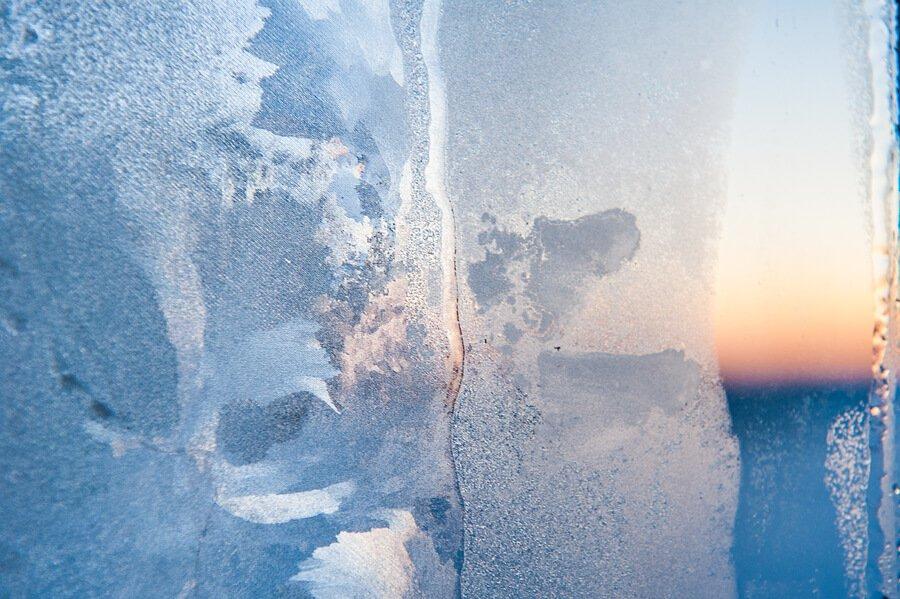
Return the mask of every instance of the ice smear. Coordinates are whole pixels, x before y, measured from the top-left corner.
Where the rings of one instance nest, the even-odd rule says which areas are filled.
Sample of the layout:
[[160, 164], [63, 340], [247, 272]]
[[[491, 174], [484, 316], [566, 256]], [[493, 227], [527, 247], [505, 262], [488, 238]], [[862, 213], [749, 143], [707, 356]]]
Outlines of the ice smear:
[[349, 481], [319, 489], [294, 493], [240, 496], [217, 498], [217, 503], [234, 515], [251, 522], [266, 524], [279, 524], [298, 519], [308, 518], [322, 514], [332, 514], [338, 510], [343, 499], [353, 492], [355, 486]]

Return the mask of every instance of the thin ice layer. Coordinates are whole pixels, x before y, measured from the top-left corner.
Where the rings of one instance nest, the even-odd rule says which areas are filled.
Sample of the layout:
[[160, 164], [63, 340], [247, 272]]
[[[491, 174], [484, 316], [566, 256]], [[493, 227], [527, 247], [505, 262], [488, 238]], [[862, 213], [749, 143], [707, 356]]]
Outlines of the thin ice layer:
[[465, 374], [456, 416], [457, 467], [466, 508], [466, 559], [461, 587], [470, 596], [731, 596], [736, 591], [729, 556], [737, 494], [737, 449], [716, 377], [710, 316], [715, 222], [723, 200], [721, 157], [729, 114], [740, 19], [738, 3], [463, 3], [445, 4], [440, 36], [449, 112], [449, 195], [457, 217], [461, 326], [466, 344]]

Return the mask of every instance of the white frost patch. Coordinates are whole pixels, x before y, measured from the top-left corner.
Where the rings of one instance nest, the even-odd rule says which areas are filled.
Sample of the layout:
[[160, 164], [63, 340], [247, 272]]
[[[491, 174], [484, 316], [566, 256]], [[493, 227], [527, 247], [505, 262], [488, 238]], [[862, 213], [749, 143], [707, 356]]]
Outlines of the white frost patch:
[[320, 489], [294, 493], [258, 495], [247, 495], [227, 498], [217, 497], [216, 502], [223, 508], [233, 515], [251, 522], [263, 524], [280, 524], [294, 520], [308, 518], [323, 514], [334, 514], [340, 507], [342, 501], [355, 490], [352, 482], [346, 481]]
[[340, 266], [346, 263], [350, 263], [353, 259], [365, 257], [369, 252], [374, 231], [369, 216], [363, 216], [360, 222], [350, 217], [342, 206], [338, 205], [333, 195], [327, 199], [326, 211], [317, 233], [317, 240], [327, 246], [330, 252], [326, 259], [327, 263], [333, 266]]
[[92, 420], [87, 420], [84, 425], [84, 431], [96, 441], [108, 444], [112, 451], [114, 457], [118, 458], [123, 456], [128, 450], [137, 448], [141, 446], [139, 440], [131, 436], [114, 431], [108, 429], [102, 425]]
[[442, 312], [449, 348], [447, 363], [449, 384], [448, 399], [452, 405], [461, 383], [464, 352], [459, 316], [458, 286], [456, 268], [456, 235], [454, 214], [446, 183], [447, 107], [445, 85], [440, 61], [438, 40], [441, 0], [427, 0], [423, 4], [421, 22], [421, 51], [427, 74], [429, 123], [428, 128], [428, 160], [424, 170], [426, 190], [439, 206], [441, 213], [441, 257], [443, 278], [442, 283]]
[[335, 543], [315, 550], [310, 558], [300, 564], [300, 571], [290, 580], [310, 583], [310, 592], [318, 599], [373, 598], [391, 599], [405, 596], [412, 584], [414, 567], [405, 545], [419, 530], [410, 512], [402, 510], [389, 510], [382, 515], [389, 525], [385, 528], [375, 528], [365, 532], [340, 532]]
[[261, 403], [266, 403], [289, 394], [304, 391], [316, 396], [333, 410], [340, 412], [330, 397], [326, 381], [340, 373], [330, 364], [328, 356], [314, 336], [318, 326], [300, 317], [274, 328], [256, 332], [230, 347], [219, 351], [217, 355], [207, 354], [206, 377], [210, 397], [217, 397], [223, 402], [233, 399], [252, 397]]
[[403, 87], [404, 77], [402, 53], [395, 39], [391, 22], [390, 5], [388, 0], [360, 0], [340, 2], [336, 0], [300, 0], [300, 4], [314, 21], [330, 20], [336, 24], [335, 30], [341, 32], [346, 49], [346, 54], [336, 53], [333, 58], [343, 66], [342, 72], [349, 72], [351, 54], [360, 54], [374, 74], [381, 76], [390, 75], [399, 86]]
[[171, 441], [160, 437], [156, 437], [146, 440], [136, 435], [112, 430], [93, 420], [87, 420], [83, 427], [86, 433], [97, 442], [104, 443], [109, 445], [115, 458], [121, 458], [127, 451], [142, 448], [155, 450], [163, 452], [173, 452]]
[[843, 551], [845, 576], [850, 583], [850, 597], [866, 597], [865, 570], [867, 558], [868, 534], [867, 526], [866, 495], [869, 476], [868, 424], [864, 413], [858, 409], [851, 409], [839, 415], [831, 425], [827, 434], [827, 449], [825, 482], [837, 514], [836, 521]]

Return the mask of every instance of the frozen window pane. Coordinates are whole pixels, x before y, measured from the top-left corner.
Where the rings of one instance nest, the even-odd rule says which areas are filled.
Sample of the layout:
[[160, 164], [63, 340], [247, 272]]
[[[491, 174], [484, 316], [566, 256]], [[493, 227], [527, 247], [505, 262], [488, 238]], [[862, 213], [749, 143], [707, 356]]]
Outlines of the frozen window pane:
[[0, 398], [0, 596], [347, 597], [897, 597], [897, 479], [895, 404], [897, 273], [896, 6], [883, 0], [556, 2], [465, 0], [192, 0], [177, 4], [10, 0], [0, 12]]

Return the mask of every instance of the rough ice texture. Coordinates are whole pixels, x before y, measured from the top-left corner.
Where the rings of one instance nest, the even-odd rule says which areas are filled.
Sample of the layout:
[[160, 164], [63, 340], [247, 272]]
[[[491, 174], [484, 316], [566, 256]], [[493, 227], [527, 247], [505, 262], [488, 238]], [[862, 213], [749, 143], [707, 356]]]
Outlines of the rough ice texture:
[[[0, 596], [332, 596], [417, 594], [454, 595], [462, 545], [461, 517], [450, 455], [440, 309], [430, 298], [441, 293], [440, 269], [429, 260], [439, 249], [440, 226], [421, 171], [427, 156], [427, 87], [417, 47], [418, 8], [366, 1], [224, 0], [158, 5], [129, 2], [10, 2], [3, 7], [0, 64], [0, 287], [2, 382]], [[352, 548], [367, 542], [365, 556]]]
[[[506, 3], [429, 4], [429, 37], [423, 40], [421, 3], [413, 1], [222, 0], [166, 4], [9, 1], [0, 15], [0, 279], [2, 431], [0, 435], [0, 594], [62, 596], [566, 596], [727, 596], [734, 591], [727, 555], [734, 504], [735, 449], [712, 370], [708, 325], [709, 248], [719, 195], [717, 155], [731, 59], [733, 4]], [[457, 285], [467, 357], [452, 452], [447, 386]], [[428, 83], [443, 69], [446, 129], [432, 127], [436, 102]], [[446, 140], [444, 162], [431, 152], [435, 140]], [[445, 224], [452, 207], [456, 236]]]
[[737, 3], [477, 2], [446, 3], [440, 32], [449, 112], [449, 190], [457, 217], [461, 324], [466, 343], [465, 375], [455, 417], [456, 464], [465, 507], [466, 556], [461, 585], [466, 596], [593, 596], [726, 597], [736, 593], [729, 551], [737, 497], [738, 458], [714, 361], [710, 322], [713, 238], [723, 195], [721, 164], [736, 55]]
[[828, 452], [825, 462], [826, 473], [825, 481], [837, 515], [836, 522], [843, 554], [844, 572], [849, 585], [847, 590], [850, 597], [865, 597], [865, 573], [868, 535], [867, 526], [866, 491], [869, 477], [868, 422], [864, 411], [858, 408], [847, 410], [836, 417], [829, 428], [827, 436]]

